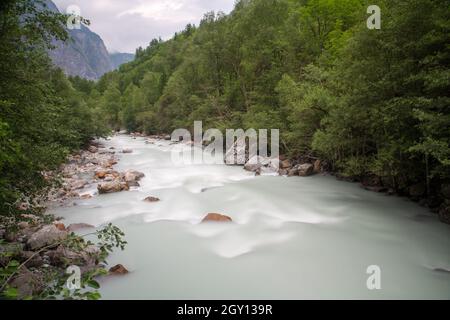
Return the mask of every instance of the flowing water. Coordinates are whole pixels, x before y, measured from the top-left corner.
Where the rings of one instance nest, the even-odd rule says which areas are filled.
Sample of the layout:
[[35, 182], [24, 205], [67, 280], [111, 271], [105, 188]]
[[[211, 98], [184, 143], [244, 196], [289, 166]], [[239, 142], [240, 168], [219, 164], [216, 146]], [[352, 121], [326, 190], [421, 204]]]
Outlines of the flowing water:
[[[383, 299], [450, 298], [450, 226], [439, 222], [435, 215], [408, 200], [363, 190], [356, 184], [338, 181], [334, 178], [325, 176], [299, 177], [255, 176], [239, 167], [219, 165], [174, 165], [171, 160], [171, 149], [180, 147], [159, 140], [155, 145], [144, 143], [144, 139], [121, 135], [104, 142], [106, 147], [133, 148], [133, 154], [121, 154], [117, 170], [135, 169], [146, 174], [139, 187], [126, 192], [97, 196], [88, 200], [78, 200], [75, 207], [53, 209], [52, 213], [65, 218], [66, 224], [82, 222], [100, 226], [111, 221], [125, 231], [128, 244], [125, 251], [117, 251], [108, 258], [110, 265], [121, 263], [131, 271], [128, 275], [107, 277], [101, 280], [101, 293], [104, 299]], [[367, 267], [377, 265], [380, 269], [381, 290], [369, 290], [366, 284], [368, 278]], [[234, 223], [216, 223], [198, 224], [208, 212], [222, 213], [232, 217]], [[162, 201], [155, 203], [142, 202], [146, 196], [156, 196]]]

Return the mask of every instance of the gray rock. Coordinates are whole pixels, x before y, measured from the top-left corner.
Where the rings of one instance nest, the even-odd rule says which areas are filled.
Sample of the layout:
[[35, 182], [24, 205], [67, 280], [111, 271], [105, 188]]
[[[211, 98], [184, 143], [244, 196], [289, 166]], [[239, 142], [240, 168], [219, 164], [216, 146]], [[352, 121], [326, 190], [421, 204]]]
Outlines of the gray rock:
[[6, 265], [11, 259], [11, 257], [15, 257], [20, 255], [20, 254], [24, 248], [24, 244], [20, 243], [5, 243], [7, 244], [0, 245], [0, 264], [2, 265]]
[[79, 230], [91, 228], [96, 228], [94, 226], [89, 224], [83, 223], [78, 223], [74, 224], [70, 224], [67, 228], [66, 230], [70, 232], [73, 232]]
[[244, 169], [248, 171], [255, 172], [262, 167], [268, 165], [270, 160], [261, 156], [254, 156], [244, 165]]
[[125, 191], [129, 190], [129, 187], [127, 183], [116, 180], [115, 181], [98, 184], [97, 188], [100, 195], [101, 194], [113, 193], [118, 192]]
[[124, 181], [128, 183], [128, 185], [132, 185], [129, 183], [137, 182], [141, 180], [145, 175], [144, 173], [132, 170], [129, 170], [125, 172], [124, 177]]
[[27, 242], [27, 246], [33, 250], [41, 248], [67, 238], [69, 232], [60, 230], [53, 224], [51, 225], [47, 225], [38, 231], [32, 234]]
[[160, 200], [159, 198], [151, 196], [148, 197], [143, 200], [146, 202], [159, 202]]
[[24, 265], [29, 268], [36, 267], [34, 268], [41, 267], [44, 263], [44, 262], [43, 258], [39, 255], [35, 255], [35, 252], [31, 251], [22, 251], [20, 254], [21, 260], [24, 261], [31, 259]]
[[314, 166], [311, 164], [303, 164], [298, 166], [298, 175], [304, 177], [312, 175], [314, 172]]
[[19, 298], [21, 299], [35, 295], [43, 291], [45, 287], [44, 277], [40, 273], [36, 272], [32, 272], [25, 267], [20, 269], [20, 270], [18, 275], [10, 282], [10, 286], [18, 289], [19, 294]]

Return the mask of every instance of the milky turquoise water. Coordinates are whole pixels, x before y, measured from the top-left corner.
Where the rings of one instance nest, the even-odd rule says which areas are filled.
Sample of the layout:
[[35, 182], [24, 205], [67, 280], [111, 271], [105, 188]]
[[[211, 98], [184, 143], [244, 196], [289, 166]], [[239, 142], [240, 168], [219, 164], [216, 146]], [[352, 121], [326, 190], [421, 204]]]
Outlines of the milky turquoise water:
[[[139, 188], [126, 192], [97, 196], [88, 200], [77, 200], [74, 207], [54, 209], [53, 213], [64, 217], [66, 224], [82, 222], [99, 226], [111, 221], [124, 230], [128, 244], [125, 251], [114, 253], [107, 261], [112, 265], [122, 262], [131, 272], [127, 275], [101, 279], [101, 293], [104, 299], [371, 299], [406, 299], [431, 298], [450, 299], [450, 273], [433, 269], [450, 269], [450, 226], [440, 223], [435, 215], [408, 200], [366, 191], [355, 184], [338, 181], [332, 177], [319, 176], [290, 178], [270, 176], [255, 177], [240, 167], [213, 165], [174, 165], [171, 159], [171, 150], [178, 147], [163, 141], [146, 145], [143, 138], [136, 139], [123, 135], [104, 142], [106, 147], [133, 148], [133, 154], [121, 154], [117, 170], [136, 169], [146, 174]], [[381, 271], [381, 290], [368, 290], [366, 283], [369, 276], [366, 271], [369, 265], [378, 265]], [[234, 224], [198, 224], [208, 212], [224, 213], [232, 217]], [[156, 196], [162, 200], [157, 203], [146, 203], [141, 200], [148, 196]], [[93, 185], [87, 192], [96, 190]]]

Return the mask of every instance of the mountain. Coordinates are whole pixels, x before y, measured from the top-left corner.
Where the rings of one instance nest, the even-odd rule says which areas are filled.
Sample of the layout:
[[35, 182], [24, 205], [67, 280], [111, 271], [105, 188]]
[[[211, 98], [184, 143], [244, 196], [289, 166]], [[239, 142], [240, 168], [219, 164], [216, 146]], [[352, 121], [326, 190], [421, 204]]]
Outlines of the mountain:
[[[116, 69], [123, 63], [133, 60], [134, 55], [118, 53], [110, 55], [103, 41], [99, 35], [93, 32], [87, 27], [82, 24], [81, 29], [67, 30], [70, 37], [69, 41], [63, 42], [55, 40], [53, 44], [55, 49], [49, 51], [49, 55], [55, 65], [63, 69], [67, 75], [76, 76], [91, 80], [98, 80], [103, 74]], [[45, 3], [48, 10], [60, 12], [52, 1], [48, 0]]]
[[134, 54], [126, 53], [110, 53], [110, 59], [112, 63], [114, 70], [118, 69], [121, 65], [129, 62], [133, 60], [134, 60], [135, 56]]

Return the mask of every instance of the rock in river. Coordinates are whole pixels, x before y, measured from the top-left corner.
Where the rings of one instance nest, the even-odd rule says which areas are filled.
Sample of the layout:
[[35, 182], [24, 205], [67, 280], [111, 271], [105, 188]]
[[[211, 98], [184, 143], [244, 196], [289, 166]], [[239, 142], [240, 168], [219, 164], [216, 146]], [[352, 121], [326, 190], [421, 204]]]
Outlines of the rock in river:
[[128, 273], [129, 272], [123, 265], [119, 264], [118, 264], [109, 269], [110, 274], [123, 275]]
[[222, 214], [214, 213], [209, 213], [208, 215], [203, 218], [202, 223], [205, 222], [232, 222], [232, 219], [228, 216]]
[[125, 191], [129, 190], [129, 187], [127, 183], [116, 180], [116, 181], [102, 183], [98, 184], [97, 188], [99, 192], [99, 194], [104, 194]]
[[145, 175], [144, 173], [133, 170], [127, 170], [124, 175], [124, 179], [127, 184], [131, 186], [134, 185], [136, 185], [138, 181], [140, 181], [141, 178], [145, 177]]
[[159, 198], [151, 196], [148, 197], [143, 200], [146, 202], [159, 202], [160, 200]]

